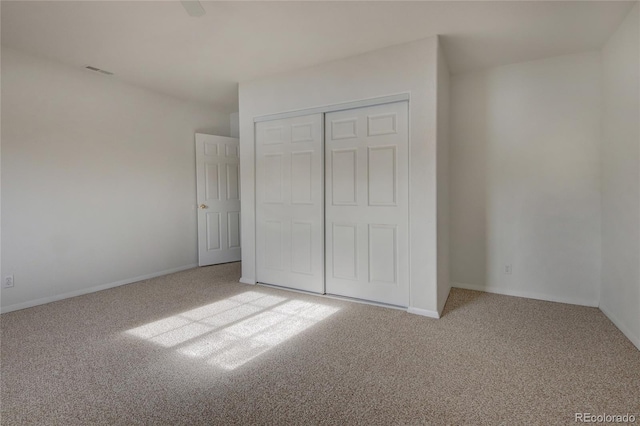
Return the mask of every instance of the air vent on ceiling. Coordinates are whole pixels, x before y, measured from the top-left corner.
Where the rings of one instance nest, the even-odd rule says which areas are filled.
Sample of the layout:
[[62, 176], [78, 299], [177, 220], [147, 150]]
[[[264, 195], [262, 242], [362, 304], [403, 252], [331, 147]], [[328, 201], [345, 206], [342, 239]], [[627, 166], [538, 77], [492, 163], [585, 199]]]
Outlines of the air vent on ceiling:
[[113, 73], [105, 70], [99, 69], [99, 68], [87, 65], [85, 68], [86, 69], [96, 72], [98, 72], [107, 75], [113, 75]]

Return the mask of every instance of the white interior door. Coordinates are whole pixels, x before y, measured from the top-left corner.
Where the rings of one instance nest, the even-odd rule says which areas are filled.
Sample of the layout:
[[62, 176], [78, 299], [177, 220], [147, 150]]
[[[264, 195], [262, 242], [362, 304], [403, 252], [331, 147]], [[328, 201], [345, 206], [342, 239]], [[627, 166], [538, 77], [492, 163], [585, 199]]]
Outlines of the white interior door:
[[241, 261], [240, 234], [240, 218], [239, 143], [238, 139], [204, 134], [196, 134], [196, 168], [198, 213], [197, 217], [198, 227], [198, 250], [200, 266], [237, 261]]
[[409, 301], [408, 168], [408, 102], [394, 103], [329, 113], [325, 116], [326, 210], [326, 293], [386, 303], [401, 306], [408, 306]]
[[256, 279], [260, 282], [320, 293], [324, 292], [324, 268], [323, 169], [323, 118], [322, 114], [256, 123]]

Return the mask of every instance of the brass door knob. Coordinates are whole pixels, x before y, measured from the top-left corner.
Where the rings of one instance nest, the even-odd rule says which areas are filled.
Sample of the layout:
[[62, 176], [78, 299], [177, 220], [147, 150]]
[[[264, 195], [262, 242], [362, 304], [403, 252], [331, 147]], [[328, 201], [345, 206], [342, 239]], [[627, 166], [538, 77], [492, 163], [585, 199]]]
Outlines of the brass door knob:
[[200, 204], [199, 208], [202, 209], [207, 209], [208, 207], [208, 206], [204, 204]]

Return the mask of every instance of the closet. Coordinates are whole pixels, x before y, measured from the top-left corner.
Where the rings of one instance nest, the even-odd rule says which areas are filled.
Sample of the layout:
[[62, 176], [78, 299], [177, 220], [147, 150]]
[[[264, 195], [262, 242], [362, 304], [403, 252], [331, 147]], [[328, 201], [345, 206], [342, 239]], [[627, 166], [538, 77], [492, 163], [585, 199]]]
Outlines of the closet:
[[408, 102], [404, 101], [371, 106], [283, 118], [255, 123], [256, 159], [256, 278], [258, 282], [318, 293], [330, 294], [406, 307], [409, 303], [409, 157]]

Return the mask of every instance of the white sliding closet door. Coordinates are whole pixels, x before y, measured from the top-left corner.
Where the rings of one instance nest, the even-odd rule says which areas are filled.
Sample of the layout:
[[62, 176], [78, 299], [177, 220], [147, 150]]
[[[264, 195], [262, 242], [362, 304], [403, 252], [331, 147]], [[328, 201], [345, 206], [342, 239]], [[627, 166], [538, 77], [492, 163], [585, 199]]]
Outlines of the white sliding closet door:
[[408, 102], [394, 103], [329, 113], [325, 116], [326, 213], [326, 293], [334, 294], [401, 306], [409, 306], [408, 168]]
[[324, 293], [324, 274], [323, 161], [323, 114], [313, 115], [256, 123], [256, 241], [257, 281], [297, 289], [320, 293]]

